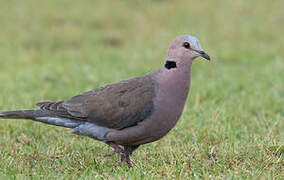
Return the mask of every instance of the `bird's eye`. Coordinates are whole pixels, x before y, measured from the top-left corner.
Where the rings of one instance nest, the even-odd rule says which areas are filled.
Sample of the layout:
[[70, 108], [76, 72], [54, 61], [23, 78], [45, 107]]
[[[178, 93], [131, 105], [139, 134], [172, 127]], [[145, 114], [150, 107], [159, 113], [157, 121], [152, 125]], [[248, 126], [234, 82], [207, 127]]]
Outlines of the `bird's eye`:
[[188, 42], [184, 42], [183, 45], [183, 47], [187, 48], [185, 49], [190, 49], [190, 44]]

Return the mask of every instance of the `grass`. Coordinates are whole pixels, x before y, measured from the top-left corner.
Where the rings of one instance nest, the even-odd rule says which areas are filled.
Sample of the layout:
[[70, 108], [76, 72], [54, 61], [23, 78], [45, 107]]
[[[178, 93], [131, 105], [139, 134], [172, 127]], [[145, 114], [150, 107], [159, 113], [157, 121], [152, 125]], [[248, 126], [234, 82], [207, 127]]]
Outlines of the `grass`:
[[261, 0], [241, 1], [192, 1], [182, 0], [173, 2], [160, 0], [134, 1], [87, 0], [79, 1], [38, 1], [34, 0], [20, 1], [7, 1], [1, 0], [0, 8], [0, 110], [32, 108], [36, 102], [44, 100], [60, 100], [109, 83], [141, 75], [159, 68], [162, 64], [168, 44], [176, 36], [182, 34], [192, 34], [199, 38], [204, 48], [213, 59], [210, 63], [200, 60], [195, 61], [192, 74], [192, 84], [188, 102], [182, 117], [176, 127], [163, 140], [142, 146], [132, 157], [136, 168], [128, 169], [125, 164], [119, 164], [117, 156], [105, 161], [104, 154], [112, 150], [103, 144], [88, 138], [81, 137], [71, 134], [70, 130], [22, 120], [0, 120], [0, 179], [93, 179], [97, 178], [120, 179], [211, 179], [284, 179], [284, 146], [284, 65], [283, 10], [284, 2], [279, 0], [269, 1]]

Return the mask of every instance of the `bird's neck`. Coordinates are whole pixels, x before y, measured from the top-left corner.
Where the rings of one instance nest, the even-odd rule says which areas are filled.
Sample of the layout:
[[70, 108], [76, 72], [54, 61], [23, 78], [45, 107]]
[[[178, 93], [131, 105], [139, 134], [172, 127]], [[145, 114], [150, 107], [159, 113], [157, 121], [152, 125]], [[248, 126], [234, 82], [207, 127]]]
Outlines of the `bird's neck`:
[[191, 62], [190, 62], [186, 64], [176, 63], [176, 67], [171, 68], [163, 67], [157, 71], [155, 73], [155, 78], [161, 88], [164, 89], [164, 95], [168, 96], [168, 98], [172, 98], [177, 100], [179, 102], [176, 102], [180, 104], [183, 106], [186, 100], [190, 86], [191, 63]]

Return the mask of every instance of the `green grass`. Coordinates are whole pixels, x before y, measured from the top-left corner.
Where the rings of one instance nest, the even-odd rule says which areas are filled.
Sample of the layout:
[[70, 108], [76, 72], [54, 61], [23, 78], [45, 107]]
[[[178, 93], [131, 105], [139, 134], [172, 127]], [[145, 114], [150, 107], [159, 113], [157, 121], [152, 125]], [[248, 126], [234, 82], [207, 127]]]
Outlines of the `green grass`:
[[236, 179], [284, 179], [284, 173], [284, 57], [284, 40], [283, 36], [284, 22], [284, 1], [279, 0], [199, 1], [164, 1], [160, 0], [134, 1], [87, 0], [77, 1], [57, 0], [43, 1], [30, 0], [22, 1], [0, 1], [0, 110], [32, 108], [36, 102], [44, 100], [61, 100], [91, 89], [113, 82], [144, 74], [162, 66], [168, 44], [176, 36], [182, 34], [192, 34], [199, 38], [203, 47], [212, 57], [211, 63], [201, 60], [195, 61], [192, 74], [192, 84], [188, 102], [182, 117], [176, 127], [163, 140], [142, 146], [132, 157], [136, 168], [128, 169], [125, 164], [120, 164], [116, 155], [107, 161], [103, 156], [112, 150], [100, 142], [71, 134], [70, 130], [22, 120], [0, 120], [0, 179], [12, 178], [58, 179], [98, 178], [121, 179], [193, 179], [197, 178]]

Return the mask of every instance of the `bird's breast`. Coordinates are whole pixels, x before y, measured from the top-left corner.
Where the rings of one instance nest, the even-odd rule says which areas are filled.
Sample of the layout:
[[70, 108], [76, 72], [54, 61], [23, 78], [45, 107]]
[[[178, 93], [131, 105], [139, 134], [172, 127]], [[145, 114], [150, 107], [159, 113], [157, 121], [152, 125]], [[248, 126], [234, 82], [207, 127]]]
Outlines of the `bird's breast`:
[[154, 102], [154, 110], [150, 118], [149, 118], [144, 122], [146, 127], [148, 125], [150, 130], [152, 131], [148, 133], [156, 140], [158, 140], [159, 139], [168, 133], [176, 124], [182, 114], [187, 97], [189, 89], [189, 82], [186, 82], [183, 84], [178, 83], [179, 87], [178, 86], [162, 87], [160, 86], [157, 92]]

